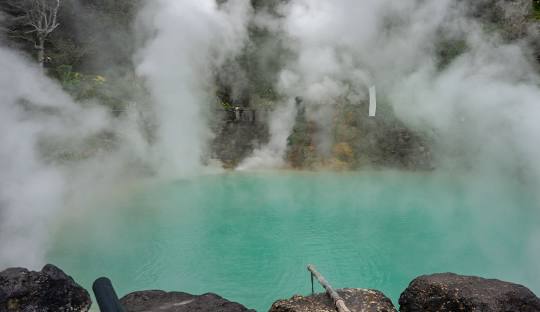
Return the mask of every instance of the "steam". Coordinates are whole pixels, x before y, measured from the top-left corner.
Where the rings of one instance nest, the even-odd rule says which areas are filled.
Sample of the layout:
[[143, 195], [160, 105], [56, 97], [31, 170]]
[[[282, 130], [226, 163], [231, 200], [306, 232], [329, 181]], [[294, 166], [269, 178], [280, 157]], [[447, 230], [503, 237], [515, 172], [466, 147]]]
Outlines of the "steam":
[[[330, 134], [332, 118], [336, 104], [345, 102], [355, 104], [367, 102], [369, 86], [375, 85], [383, 101], [390, 104], [398, 118], [406, 122], [409, 127], [425, 135], [433, 136], [438, 167], [475, 168], [479, 170], [523, 174], [539, 178], [537, 161], [540, 151], [535, 144], [540, 113], [537, 103], [540, 98], [539, 80], [537, 68], [524, 42], [505, 42], [499, 32], [489, 31], [469, 15], [472, 5], [467, 2], [444, 0], [439, 1], [343, 0], [334, 1], [314, 0], [296, 0], [278, 4], [279, 16], [264, 15], [256, 18], [257, 25], [283, 37], [290, 52], [294, 55], [282, 69], [275, 87], [282, 97], [289, 100], [299, 96], [303, 98], [308, 119], [316, 123], [321, 130], [316, 144], [321, 153], [327, 153], [333, 143]], [[504, 7], [505, 18], [515, 18], [516, 32], [528, 32], [530, 38], [538, 35], [523, 24], [531, 7], [529, 2], [521, 1], [510, 4], [501, 0], [497, 5]], [[450, 57], [447, 64], [441, 64], [440, 42], [452, 42], [446, 49], [461, 49], [455, 58]], [[272, 138], [288, 137], [293, 126], [272, 127]], [[255, 158], [276, 157], [275, 148], [265, 147], [255, 152]], [[282, 118], [276, 114], [271, 124]]]
[[247, 34], [247, 17], [251, 9], [250, 3], [245, 0], [235, 0], [219, 5], [213, 0], [195, 1], [181, 1], [163, 0], [148, 5], [143, 12], [144, 26], [149, 32], [158, 32], [138, 55], [139, 62], [138, 73], [146, 78], [157, 107], [158, 139], [154, 156], [156, 162], [162, 164], [161, 171], [177, 174], [192, 174], [200, 169], [201, 160], [211, 134], [206, 123], [209, 105], [213, 100], [213, 71], [239, 52], [244, 45]]
[[237, 170], [268, 169], [283, 167], [285, 165], [284, 156], [286, 152], [288, 135], [291, 133], [296, 115], [296, 108], [293, 100], [290, 100], [286, 105], [282, 105], [275, 110], [270, 117], [269, 131], [271, 135], [269, 143], [261, 148], [255, 150], [253, 154], [242, 162], [237, 168]]
[[[531, 11], [531, 1], [477, 1], [461, 1], [439, 0], [435, 1], [351, 0], [295, 0], [278, 5], [279, 17], [259, 17], [262, 26], [281, 36], [293, 56], [282, 69], [276, 87], [281, 96], [289, 100], [302, 96], [308, 119], [322, 129], [316, 143], [320, 153], [326, 153], [333, 142], [330, 134], [332, 118], [336, 104], [344, 102], [356, 104], [368, 101], [368, 90], [371, 85], [376, 85], [380, 101], [391, 106], [395, 115], [411, 129], [430, 138], [437, 168], [442, 171], [456, 173], [466, 193], [491, 195], [515, 185], [538, 200], [537, 190], [540, 185], [540, 146], [537, 141], [540, 134], [540, 82], [537, 62], [532, 55], [528, 40], [538, 40], [538, 32], [527, 19]], [[276, 160], [285, 156], [286, 140], [293, 126], [271, 127], [271, 144], [256, 151], [246, 164], [264, 168], [268, 163], [283, 165]], [[483, 4], [491, 8], [504, 7], [504, 18], [513, 19], [505, 22], [505, 30], [492, 31], [494, 26], [470, 17], [472, 6]], [[506, 213], [490, 206], [487, 201], [470, 203], [473, 216], [486, 227], [507, 224]], [[480, 228], [477, 234], [466, 233], [460, 242], [470, 239], [476, 240], [484, 253], [494, 259], [500, 256], [500, 246], [484, 237]], [[522, 237], [529, 250], [532, 268], [540, 250], [539, 235], [537, 230]], [[508, 209], [523, 209], [538, 217], [537, 207], [520, 207], [518, 203], [509, 203]], [[442, 52], [451, 53], [454, 48], [457, 54], [442, 62], [440, 44], [449, 43]], [[269, 124], [285, 121], [282, 116], [275, 114]], [[516, 34], [527, 34], [526, 39], [509, 41]], [[275, 142], [281, 142], [280, 149], [273, 148]], [[536, 277], [538, 272], [528, 272]]]
[[75, 137], [85, 137], [93, 135], [104, 129], [110, 121], [105, 112], [96, 106], [86, 109], [75, 104], [58, 86], [43, 76], [37, 66], [28, 64], [23, 58], [8, 50], [0, 47], [0, 66], [3, 70], [0, 76], [0, 89], [2, 96], [0, 111], [0, 170], [1, 174], [0, 185], [0, 250], [0, 265], [34, 265], [43, 260], [47, 234], [52, 221], [63, 206], [67, 181], [62, 164], [49, 164], [42, 158], [38, 149], [40, 141], [52, 137], [67, 141]]
[[[6, 48], [0, 47], [0, 231], [0, 266], [39, 266], [43, 263], [49, 237], [57, 217], [67, 210], [90, 205], [94, 197], [109, 192], [126, 182], [138, 181], [153, 172], [159, 178], [175, 178], [199, 173], [203, 166], [211, 136], [208, 120], [215, 97], [215, 72], [243, 52], [248, 42], [249, 25], [266, 29], [280, 39], [292, 56], [285, 59], [274, 85], [281, 99], [269, 122], [271, 140], [242, 163], [238, 169], [281, 167], [295, 119], [295, 98], [302, 97], [308, 119], [318, 125], [317, 145], [321, 153], [328, 153], [332, 147], [331, 124], [336, 104], [346, 102], [355, 104], [368, 101], [368, 87], [375, 85], [381, 100], [389, 103], [397, 115], [414, 130], [433, 136], [439, 167], [470, 169], [501, 179], [526, 179], [540, 183], [540, 147], [538, 143], [540, 108], [540, 77], [524, 42], [507, 42], [469, 17], [467, 3], [453, 0], [422, 1], [418, 0], [304, 0], [280, 1], [274, 5], [276, 13], [254, 12], [249, 0], [216, 1], [212, 0], [159, 0], [147, 2], [141, 11], [135, 28], [140, 46], [134, 58], [137, 73], [144, 81], [151, 97], [149, 108], [154, 135], [148, 138], [142, 125], [148, 122], [140, 103], [135, 103], [118, 119], [97, 103], [77, 103], [27, 59]], [[442, 41], [463, 42], [464, 49], [446, 64], [440, 64], [437, 45]], [[112, 146], [89, 143], [112, 137]], [[506, 13], [519, 15], [523, 11], [516, 7]]]
[[[67, 213], [78, 214], [87, 209], [95, 209], [101, 199], [112, 196], [126, 186], [148, 178], [177, 178], [200, 172], [207, 140], [211, 135], [206, 124], [207, 115], [215, 94], [212, 72], [242, 49], [246, 35], [246, 24], [251, 8], [247, 0], [235, 0], [219, 5], [213, 1], [184, 1], [162, 0], [147, 4], [142, 10], [136, 29], [142, 46], [135, 58], [138, 74], [145, 80], [152, 99], [147, 108], [143, 100], [132, 103], [120, 117], [113, 117], [110, 111], [97, 102], [76, 102], [57, 84], [42, 74], [35, 64], [7, 48], [0, 48], [0, 192], [0, 267], [21, 266], [36, 268], [44, 264], [46, 252], [58, 218]], [[147, 136], [148, 131], [156, 134]]]

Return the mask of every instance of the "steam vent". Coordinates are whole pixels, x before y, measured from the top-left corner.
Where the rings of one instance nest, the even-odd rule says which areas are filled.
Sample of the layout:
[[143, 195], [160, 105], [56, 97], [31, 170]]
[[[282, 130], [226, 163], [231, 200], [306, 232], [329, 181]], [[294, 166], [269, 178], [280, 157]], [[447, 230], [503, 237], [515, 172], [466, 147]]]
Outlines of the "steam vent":
[[0, 0], [0, 312], [166, 312], [170, 311], [377, 312], [540, 312], [540, 144], [540, 0]]

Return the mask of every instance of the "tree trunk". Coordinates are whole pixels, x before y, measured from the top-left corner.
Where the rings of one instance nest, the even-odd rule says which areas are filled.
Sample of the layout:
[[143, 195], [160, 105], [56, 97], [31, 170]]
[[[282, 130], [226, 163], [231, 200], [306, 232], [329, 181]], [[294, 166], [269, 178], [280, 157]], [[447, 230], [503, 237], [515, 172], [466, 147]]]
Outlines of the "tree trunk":
[[38, 41], [37, 49], [38, 51], [38, 62], [43, 72], [44, 69], [45, 57], [45, 42], [44, 38], [39, 38]]

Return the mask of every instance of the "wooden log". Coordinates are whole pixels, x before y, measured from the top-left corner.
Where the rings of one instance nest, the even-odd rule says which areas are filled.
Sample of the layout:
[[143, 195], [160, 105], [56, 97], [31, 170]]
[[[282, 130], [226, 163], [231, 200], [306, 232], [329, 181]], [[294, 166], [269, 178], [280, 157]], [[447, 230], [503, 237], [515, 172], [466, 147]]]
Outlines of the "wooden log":
[[314, 265], [308, 265], [307, 269], [311, 272], [312, 276], [314, 276], [324, 288], [325, 288], [326, 292], [334, 302], [335, 305], [338, 312], [351, 312], [346, 306], [344, 301], [341, 297], [332, 287], [326, 280], [316, 269]]

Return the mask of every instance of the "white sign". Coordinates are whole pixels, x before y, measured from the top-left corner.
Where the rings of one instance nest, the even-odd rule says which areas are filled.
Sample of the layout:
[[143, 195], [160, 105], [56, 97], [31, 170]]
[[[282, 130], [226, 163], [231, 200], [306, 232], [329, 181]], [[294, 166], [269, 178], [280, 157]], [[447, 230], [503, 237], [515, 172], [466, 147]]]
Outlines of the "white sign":
[[376, 115], [377, 105], [376, 94], [376, 90], [375, 86], [373, 86], [369, 88], [369, 96], [370, 100], [369, 107], [369, 116], [371, 117], [375, 117]]

